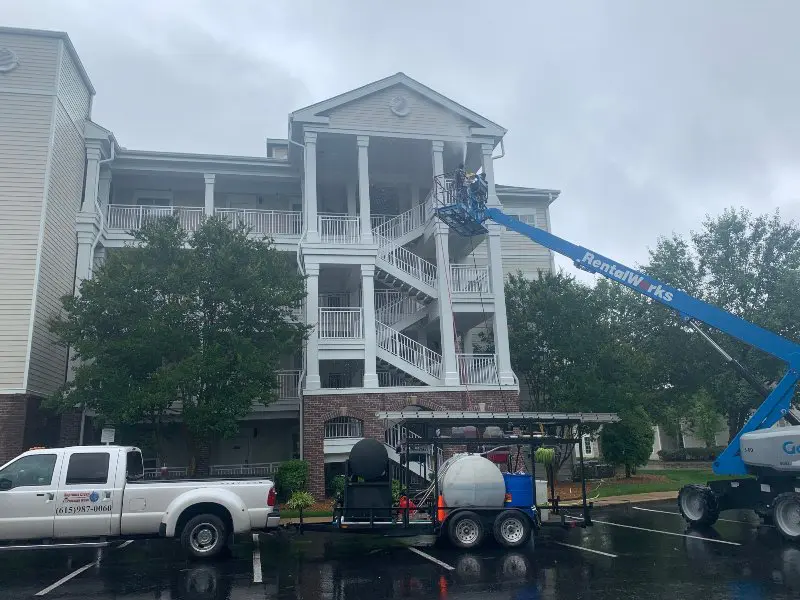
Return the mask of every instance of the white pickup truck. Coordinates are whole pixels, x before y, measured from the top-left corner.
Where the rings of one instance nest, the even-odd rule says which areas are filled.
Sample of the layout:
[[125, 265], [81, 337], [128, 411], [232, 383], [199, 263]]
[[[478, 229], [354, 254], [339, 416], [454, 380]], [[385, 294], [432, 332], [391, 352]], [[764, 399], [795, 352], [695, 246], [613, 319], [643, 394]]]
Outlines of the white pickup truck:
[[139, 448], [114, 446], [82, 446], [78, 447], [29, 450], [0, 468], [0, 549], [41, 548], [106, 545], [114, 538], [156, 537], [179, 538], [185, 550], [194, 558], [208, 558], [218, 555], [230, 542], [234, 534], [277, 528], [280, 520], [274, 484], [271, 480], [143, 480], [143, 460]]

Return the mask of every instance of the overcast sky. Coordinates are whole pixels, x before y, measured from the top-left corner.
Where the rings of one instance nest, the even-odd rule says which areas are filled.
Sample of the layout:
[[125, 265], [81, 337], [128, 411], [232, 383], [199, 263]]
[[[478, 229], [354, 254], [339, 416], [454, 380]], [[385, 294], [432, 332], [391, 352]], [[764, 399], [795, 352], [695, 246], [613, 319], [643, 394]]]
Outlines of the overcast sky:
[[536, 2], [460, 2], [345, 0], [338, 1], [214, 0], [2, 0], [4, 24], [68, 32], [97, 90], [93, 119], [114, 131], [122, 146], [141, 149], [264, 155], [264, 137], [286, 137], [288, 112], [401, 71], [507, 128], [506, 157], [495, 163], [499, 183], [561, 189], [562, 193], [551, 212], [553, 232], [630, 265], [641, 263], [659, 235], [691, 230], [707, 214], [743, 204], [758, 213], [780, 208], [785, 217], [800, 218], [800, 2], [793, 0], [731, 0]]

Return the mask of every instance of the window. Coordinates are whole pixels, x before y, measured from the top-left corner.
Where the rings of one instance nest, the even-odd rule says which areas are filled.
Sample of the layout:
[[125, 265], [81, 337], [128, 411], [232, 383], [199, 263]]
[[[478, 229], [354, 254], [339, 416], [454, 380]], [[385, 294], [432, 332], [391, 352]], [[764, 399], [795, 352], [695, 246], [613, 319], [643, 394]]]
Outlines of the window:
[[100, 453], [83, 453], [71, 455], [69, 461], [66, 481], [66, 485], [93, 484], [105, 484], [108, 479], [108, 475], [110, 454], [105, 452]]
[[11, 487], [45, 486], [52, 484], [53, 475], [57, 457], [55, 454], [37, 454], [23, 457], [15, 461], [0, 471], [0, 480], [7, 480], [11, 482]]
[[144, 474], [144, 467], [141, 453], [137, 451], [128, 451], [126, 459], [126, 480], [137, 480], [142, 478]]
[[593, 442], [592, 438], [588, 435], [582, 436], [583, 449], [584, 457], [590, 457], [594, 455]]

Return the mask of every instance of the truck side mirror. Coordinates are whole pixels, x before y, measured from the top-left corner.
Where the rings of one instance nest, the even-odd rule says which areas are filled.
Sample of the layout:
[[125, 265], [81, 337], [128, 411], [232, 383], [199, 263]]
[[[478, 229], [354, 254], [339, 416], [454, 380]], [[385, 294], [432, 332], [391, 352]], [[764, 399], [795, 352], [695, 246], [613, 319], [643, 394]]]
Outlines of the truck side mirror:
[[0, 491], [7, 491], [12, 489], [13, 487], [13, 481], [9, 479], [5, 478], [1, 478], [3, 479], [0, 479]]

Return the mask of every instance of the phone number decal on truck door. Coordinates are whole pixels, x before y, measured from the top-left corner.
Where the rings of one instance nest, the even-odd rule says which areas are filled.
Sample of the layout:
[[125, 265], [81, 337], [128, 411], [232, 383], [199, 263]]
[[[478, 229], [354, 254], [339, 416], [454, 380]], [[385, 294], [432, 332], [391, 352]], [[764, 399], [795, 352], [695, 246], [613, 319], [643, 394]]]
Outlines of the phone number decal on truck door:
[[112, 506], [109, 504], [99, 505], [96, 504], [92, 505], [64, 506], [56, 508], [56, 515], [68, 515], [94, 513], [108, 513], [112, 512]]

